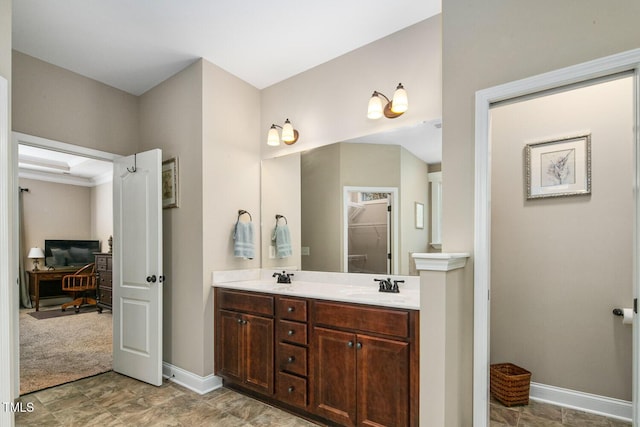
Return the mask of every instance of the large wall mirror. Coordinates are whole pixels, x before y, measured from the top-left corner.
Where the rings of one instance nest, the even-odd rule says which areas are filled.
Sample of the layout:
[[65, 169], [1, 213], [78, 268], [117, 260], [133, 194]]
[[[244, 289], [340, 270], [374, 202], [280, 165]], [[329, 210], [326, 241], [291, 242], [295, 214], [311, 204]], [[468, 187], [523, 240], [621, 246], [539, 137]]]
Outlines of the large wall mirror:
[[[432, 121], [331, 144], [275, 158], [262, 160], [262, 268], [296, 267], [305, 270], [317, 271], [412, 275], [416, 273], [411, 253], [438, 251], [438, 233], [432, 225], [437, 209], [432, 202], [432, 176], [441, 172], [441, 127], [439, 121]], [[272, 238], [276, 222], [275, 215], [286, 215], [290, 230], [293, 255], [280, 259], [275, 254]]]

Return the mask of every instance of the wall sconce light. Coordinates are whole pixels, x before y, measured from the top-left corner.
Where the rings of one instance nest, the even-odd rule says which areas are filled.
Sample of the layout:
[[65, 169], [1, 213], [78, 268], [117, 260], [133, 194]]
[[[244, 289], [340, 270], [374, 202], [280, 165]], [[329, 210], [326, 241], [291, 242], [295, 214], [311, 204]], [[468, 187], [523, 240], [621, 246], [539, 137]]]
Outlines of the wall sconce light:
[[[399, 83], [391, 101], [383, 94], [377, 91], [374, 91], [369, 101], [367, 117], [370, 119], [377, 119], [384, 116], [391, 119], [399, 116], [408, 110], [408, 100], [407, 93], [401, 83]], [[381, 97], [387, 101], [386, 105], [383, 106]]]
[[[276, 146], [280, 145], [280, 138], [286, 145], [291, 145], [297, 142], [299, 136], [299, 132], [294, 129], [288, 118], [287, 118], [283, 126], [272, 124], [268, 133], [268, 137], [267, 144], [271, 146]], [[277, 128], [282, 129], [282, 133], [281, 138], [278, 132]]]
[[33, 247], [32, 249], [31, 247], [27, 256], [28, 258], [33, 259], [33, 271], [38, 271], [39, 269], [38, 267], [39, 259], [44, 258], [45, 258], [45, 256], [41, 248], [37, 247]]

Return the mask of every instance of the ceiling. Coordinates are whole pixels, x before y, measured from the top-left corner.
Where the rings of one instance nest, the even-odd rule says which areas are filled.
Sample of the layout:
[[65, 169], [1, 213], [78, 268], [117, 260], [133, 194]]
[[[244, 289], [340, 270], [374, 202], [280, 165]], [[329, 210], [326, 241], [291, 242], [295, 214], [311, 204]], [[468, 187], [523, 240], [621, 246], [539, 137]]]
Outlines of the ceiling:
[[[199, 59], [204, 58], [259, 89], [267, 87], [437, 14], [441, 12], [441, 0], [399, 0], [392, 2], [377, 0], [325, 0], [318, 2], [295, 0], [134, 0], [22, 0], [13, 2], [12, 33], [13, 49], [135, 95], [142, 94]], [[88, 158], [74, 158], [68, 154], [48, 152], [20, 144], [20, 176], [36, 178], [45, 176], [57, 182], [91, 186], [100, 182], [108, 167]], [[377, 143], [396, 143], [400, 139], [406, 148], [429, 163], [437, 163], [441, 155], [441, 131], [435, 122], [359, 138], [360, 142]], [[77, 182], [67, 182], [75, 177]]]
[[441, 0], [398, 0], [393, 2], [378, 0], [326, 0], [313, 2], [301, 0], [68, 0], [62, 1], [40, 0], [13, 1], [13, 49], [133, 94], [140, 95], [202, 57], [259, 89], [267, 87], [439, 13], [441, 9]]
[[112, 181], [113, 166], [111, 162], [35, 147], [19, 143], [18, 150], [19, 177], [73, 185], [91, 187]]

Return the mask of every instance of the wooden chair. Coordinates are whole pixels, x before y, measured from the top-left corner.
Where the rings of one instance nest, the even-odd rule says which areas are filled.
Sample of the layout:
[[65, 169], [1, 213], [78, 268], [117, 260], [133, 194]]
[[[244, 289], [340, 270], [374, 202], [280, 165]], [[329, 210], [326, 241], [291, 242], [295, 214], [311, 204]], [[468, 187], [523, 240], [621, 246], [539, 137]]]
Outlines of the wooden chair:
[[62, 283], [62, 291], [72, 293], [75, 299], [72, 301], [62, 305], [62, 311], [65, 311], [67, 307], [74, 306], [77, 314], [79, 311], [81, 306], [86, 305], [96, 305], [97, 303], [95, 297], [96, 284], [95, 263], [86, 265], [74, 273], [69, 275], [63, 276]]

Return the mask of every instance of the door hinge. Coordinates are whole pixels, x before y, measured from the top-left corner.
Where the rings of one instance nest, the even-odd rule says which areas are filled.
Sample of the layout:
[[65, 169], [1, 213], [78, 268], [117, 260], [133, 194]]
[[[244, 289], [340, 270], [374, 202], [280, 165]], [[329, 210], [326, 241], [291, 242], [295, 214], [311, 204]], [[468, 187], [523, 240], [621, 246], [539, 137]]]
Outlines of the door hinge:
[[387, 257], [390, 261], [392, 258], [392, 257], [391, 253], [389, 253], [388, 252]]
[[633, 309], [634, 309], [634, 313], [638, 314], [637, 307], [637, 298], [634, 298]]
[[387, 211], [390, 212], [391, 212], [391, 205], [388, 205], [387, 207]]

